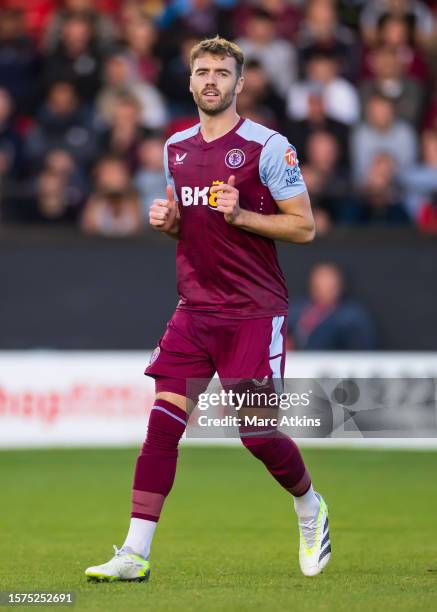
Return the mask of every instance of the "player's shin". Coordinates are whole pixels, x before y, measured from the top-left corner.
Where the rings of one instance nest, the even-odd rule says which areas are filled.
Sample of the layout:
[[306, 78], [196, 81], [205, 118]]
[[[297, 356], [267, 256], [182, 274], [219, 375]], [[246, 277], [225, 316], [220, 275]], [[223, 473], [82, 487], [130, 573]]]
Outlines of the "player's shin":
[[164, 502], [172, 487], [175, 476], [179, 442], [185, 430], [188, 416], [185, 412], [170, 402], [162, 399], [157, 399], [151, 411], [146, 439], [137, 459], [132, 492], [132, 505], [131, 520], [128, 534], [122, 549], [129, 549], [148, 559], [151, 544], [154, 533]]
[[264, 432], [262, 430], [254, 431], [248, 431], [240, 430], [240, 434], [243, 444], [251, 454], [262, 462], [270, 473], [278, 482], [282, 486], [293, 495], [299, 496], [304, 494], [310, 486], [311, 480], [298, 447], [292, 439], [281, 432], [275, 430], [271, 430]]
[[243, 444], [254, 456], [262, 462], [278, 483], [294, 496], [296, 512], [312, 510], [312, 506], [318, 507], [319, 503], [311, 485], [311, 479], [298, 447], [291, 438], [279, 431], [264, 433], [260, 431], [256, 433], [242, 430], [240, 433]]

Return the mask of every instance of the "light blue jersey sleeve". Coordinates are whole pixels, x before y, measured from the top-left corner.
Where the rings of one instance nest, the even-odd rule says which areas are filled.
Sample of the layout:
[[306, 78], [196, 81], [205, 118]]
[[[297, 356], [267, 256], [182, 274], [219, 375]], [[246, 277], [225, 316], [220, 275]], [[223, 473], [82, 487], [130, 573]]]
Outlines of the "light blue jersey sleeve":
[[167, 140], [164, 146], [163, 157], [163, 161], [165, 174], [167, 185], [171, 185], [173, 189], [175, 200], [178, 201], [178, 199], [175, 185], [173, 177], [171, 173], [170, 173], [168, 161], [168, 145], [169, 141]]
[[276, 133], [269, 138], [262, 149], [259, 162], [259, 172], [261, 181], [269, 190], [272, 196], [276, 200], [283, 200], [294, 197], [306, 191], [306, 187], [299, 167], [296, 150], [283, 135]]

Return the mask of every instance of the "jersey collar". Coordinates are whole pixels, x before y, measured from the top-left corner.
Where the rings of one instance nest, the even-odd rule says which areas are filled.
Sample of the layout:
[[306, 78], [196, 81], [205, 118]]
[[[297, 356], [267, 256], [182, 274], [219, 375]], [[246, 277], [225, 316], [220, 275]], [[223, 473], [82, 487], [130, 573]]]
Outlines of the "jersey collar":
[[236, 125], [229, 131], [223, 135], [211, 141], [207, 142], [204, 139], [201, 133], [200, 127], [199, 126], [198, 138], [200, 147], [205, 150], [215, 148], [218, 144], [221, 145], [227, 141], [227, 140], [232, 138], [236, 131], [238, 130], [245, 120], [245, 118], [241, 117], [240, 118]]

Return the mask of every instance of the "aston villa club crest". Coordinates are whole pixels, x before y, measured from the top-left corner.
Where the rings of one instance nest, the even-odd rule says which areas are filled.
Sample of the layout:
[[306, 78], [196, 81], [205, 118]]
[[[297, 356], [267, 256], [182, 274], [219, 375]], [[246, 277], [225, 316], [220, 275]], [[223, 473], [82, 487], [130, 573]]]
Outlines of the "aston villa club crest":
[[244, 164], [245, 160], [245, 155], [243, 151], [239, 149], [233, 149], [228, 151], [225, 157], [225, 163], [228, 168], [235, 169], [240, 167]]

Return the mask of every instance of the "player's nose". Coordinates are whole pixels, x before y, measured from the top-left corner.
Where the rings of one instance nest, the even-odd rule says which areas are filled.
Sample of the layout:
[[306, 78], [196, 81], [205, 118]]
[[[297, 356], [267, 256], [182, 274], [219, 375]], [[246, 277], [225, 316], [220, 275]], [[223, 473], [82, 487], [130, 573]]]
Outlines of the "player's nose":
[[213, 73], [209, 73], [208, 76], [206, 85], [214, 85], [214, 87], [217, 83], [217, 78], [215, 74]]

